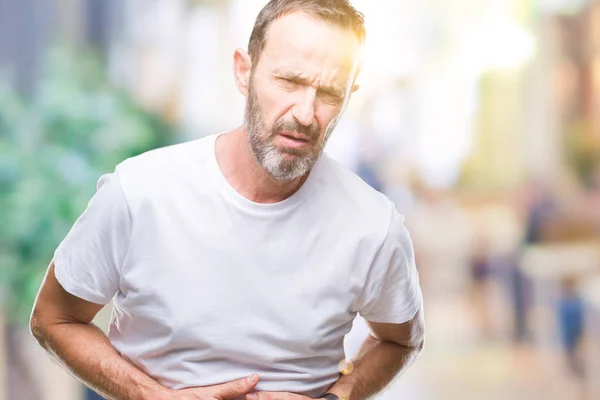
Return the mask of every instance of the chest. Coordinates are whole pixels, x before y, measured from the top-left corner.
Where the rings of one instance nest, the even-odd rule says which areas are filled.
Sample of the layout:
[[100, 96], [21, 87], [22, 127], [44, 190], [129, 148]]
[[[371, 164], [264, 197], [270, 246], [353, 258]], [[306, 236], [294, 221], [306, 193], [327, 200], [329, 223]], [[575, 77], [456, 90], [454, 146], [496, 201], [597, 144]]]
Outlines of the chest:
[[[192, 218], [180, 216], [161, 217], [160, 213], [146, 220], [143, 228], [138, 224], [135, 241], [122, 276], [120, 305], [133, 318], [152, 326], [161, 326], [171, 345], [203, 347], [212, 351], [224, 351], [238, 356], [248, 350], [249, 343], [263, 347], [266, 343], [292, 351], [290, 358], [310, 356], [339, 341], [349, 331], [354, 314], [352, 306], [362, 288], [368, 265], [370, 248], [356, 235], [349, 234], [348, 228], [341, 232], [326, 224], [311, 224], [301, 218], [290, 216], [280, 219], [240, 218], [220, 209], [211, 209]], [[172, 218], [180, 218], [175, 225]]]

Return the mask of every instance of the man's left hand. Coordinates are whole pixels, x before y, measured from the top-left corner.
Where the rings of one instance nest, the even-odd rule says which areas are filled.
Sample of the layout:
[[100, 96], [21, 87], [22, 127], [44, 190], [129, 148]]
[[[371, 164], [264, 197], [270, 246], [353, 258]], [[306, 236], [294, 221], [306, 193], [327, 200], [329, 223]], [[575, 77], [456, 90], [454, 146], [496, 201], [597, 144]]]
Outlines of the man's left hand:
[[248, 394], [246, 396], [246, 400], [312, 400], [312, 398], [302, 395], [293, 393], [285, 392], [268, 392], [262, 391], [264, 392], [259, 392]]

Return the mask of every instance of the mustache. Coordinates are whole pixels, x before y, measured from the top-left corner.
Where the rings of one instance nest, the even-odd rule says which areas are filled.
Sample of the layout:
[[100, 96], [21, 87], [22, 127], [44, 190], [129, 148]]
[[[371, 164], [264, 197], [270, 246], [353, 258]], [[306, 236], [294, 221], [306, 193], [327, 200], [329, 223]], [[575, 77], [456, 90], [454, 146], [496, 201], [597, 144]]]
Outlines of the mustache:
[[273, 137], [277, 132], [286, 131], [291, 131], [300, 133], [307, 136], [311, 139], [315, 139], [319, 137], [320, 131], [320, 126], [317, 124], [312, 124], [308, 126], [302, 124], [296, 121], [285, 120], [281, 121], [281, 120], [276, 122], [273, 128]]

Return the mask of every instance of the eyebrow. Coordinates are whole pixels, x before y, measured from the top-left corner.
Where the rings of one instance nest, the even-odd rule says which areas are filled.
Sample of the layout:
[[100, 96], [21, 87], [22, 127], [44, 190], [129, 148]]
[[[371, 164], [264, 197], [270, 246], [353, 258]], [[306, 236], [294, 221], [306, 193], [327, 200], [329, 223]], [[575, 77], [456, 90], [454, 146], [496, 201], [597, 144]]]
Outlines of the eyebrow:
[[[286, 79], [305, 85], [309, 85], [311, 84], [310, 80], [305, 77], [300, 73], [287, 71], [276, 70], [272, 73], [279, 77]], [[342, 97], [345, 93], [343, 86], [333, 82], [332, 85], [320, 85], [319, 90], [336, 95]]]

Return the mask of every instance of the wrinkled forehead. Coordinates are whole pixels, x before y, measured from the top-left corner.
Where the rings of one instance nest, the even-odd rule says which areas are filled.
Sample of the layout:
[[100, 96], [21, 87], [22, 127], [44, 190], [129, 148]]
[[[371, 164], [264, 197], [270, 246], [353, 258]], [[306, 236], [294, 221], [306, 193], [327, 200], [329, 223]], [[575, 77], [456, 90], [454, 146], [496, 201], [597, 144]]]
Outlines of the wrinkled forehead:
[[259, 63], [264, 65], [269, 73], [283, 71], [302, 75], [309, 79], [322, 80], [333, 80], [343, 83], [353, 79], [359, 60], [361, 45], [356, 35], [351, 31], [301, 12], [297, 12], [282, 17], [273, 22], [267, 34], [265, 46], [261, 55]]

